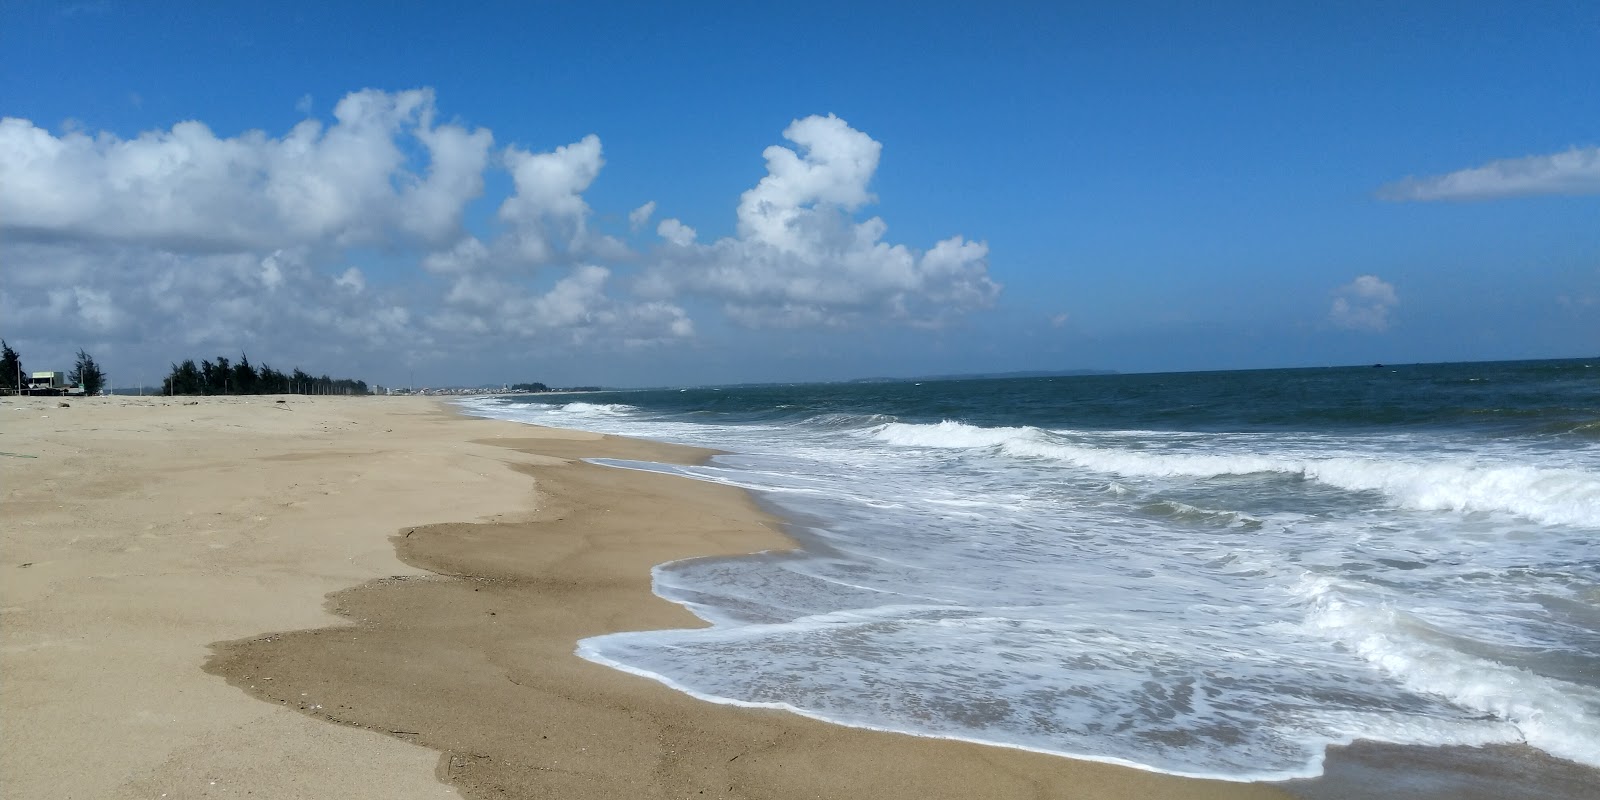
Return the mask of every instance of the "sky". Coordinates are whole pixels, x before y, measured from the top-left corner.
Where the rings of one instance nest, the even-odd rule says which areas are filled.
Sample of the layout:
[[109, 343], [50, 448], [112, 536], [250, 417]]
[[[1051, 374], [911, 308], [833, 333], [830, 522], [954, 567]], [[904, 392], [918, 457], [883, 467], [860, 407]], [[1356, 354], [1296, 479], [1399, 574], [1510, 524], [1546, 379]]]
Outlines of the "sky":
[[67, 369], [79, 348], [91, 352], [117, 386], [157, 383], [174, 361], [224, 356], [400, 387], [520, 382], [628, 387], [1088, 368], [1138, 372], [1597, 356], [1600, 346], [1600, 4], [1590, 2], [1110, 3], [759, 3], [67, 2], [0, 1], [0, 332], [30, 370]]

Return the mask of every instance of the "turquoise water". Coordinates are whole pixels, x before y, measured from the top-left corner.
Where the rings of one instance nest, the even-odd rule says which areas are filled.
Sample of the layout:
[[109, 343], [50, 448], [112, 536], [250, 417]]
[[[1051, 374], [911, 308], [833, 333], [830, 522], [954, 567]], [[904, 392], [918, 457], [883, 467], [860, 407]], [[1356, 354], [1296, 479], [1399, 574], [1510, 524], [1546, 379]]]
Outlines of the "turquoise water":
[[789, 521], [801, 551], [676, 562], [656, 568], [655, 589], [713, 624], [707, 629], [612, 634], [581, 642], [579, 654], [716, 702], [779, 707], [838, 723], [1013, 746], [1185, 775], [1259, 781], [1318, 775], [1327, 745], [1361, 739], [1430, 745], [1524, 742], [1562, 758], [1600, 765], [1600, 360], [1116, 376], [702, 388], [495, 398], [467, 403], [475, 414], [715, 447], [730, 453], [697, 467], [611, 462], [616, 467], [665, 471], [746, 488]]

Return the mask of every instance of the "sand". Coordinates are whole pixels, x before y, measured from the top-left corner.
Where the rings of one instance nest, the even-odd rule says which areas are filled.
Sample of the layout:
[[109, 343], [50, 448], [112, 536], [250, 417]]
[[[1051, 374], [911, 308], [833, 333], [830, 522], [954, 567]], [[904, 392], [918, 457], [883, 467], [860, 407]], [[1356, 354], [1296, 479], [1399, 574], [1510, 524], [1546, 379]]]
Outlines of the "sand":
[[[788, 547], [780, 525], [738, 490], [659, 474], [609, 469], [580, 462], [585, 456], [690, 461], [706, 456], [696, 449], [463, 417], [423, 398], [290, 398], [124, 398], [0, 401], [0, 473], [5, 511], [0, 542], [0, 795], [22, 798], [223, 797], [393, 798], [912, 797], [1246, 798], [1287, 796], [1281, 787], [1181, 779], [1125, 768], [1004, 749], [839, 727], [782, 712], [713, 705], [573, 656], [576, 640], [604, 632], [699, 625], [692, 615], [650, 593], [650, 567], [670, 559]], [[1312, 782], [1313, 796], [1352, 796], [1347, 787]], [[1382, 749], [1372, 763], [1395, 763]]]
[[9, 398], [0, 404], [0, 503], [0, 795], [18, 798], [141, 798], [214, 796], [435, 798], [457, 796], [431, 777], [438, 753], [388, 736], [327, 723], [248, 698], [202, 670], [214, 641], [340, 622], [323, 608], [325, 594], [381, 576], [423, 574], [397, 560], [387, 537], [403, 525], [528, 513], [536, 499], [526, 478], [504, 466], [522, 456], [497, 448], [469, 444], [432, 403], [293, 398], [282, 406], [263, 398], [190, 401], [147, 398], [72, 399], [68, 409], [47, 398]]

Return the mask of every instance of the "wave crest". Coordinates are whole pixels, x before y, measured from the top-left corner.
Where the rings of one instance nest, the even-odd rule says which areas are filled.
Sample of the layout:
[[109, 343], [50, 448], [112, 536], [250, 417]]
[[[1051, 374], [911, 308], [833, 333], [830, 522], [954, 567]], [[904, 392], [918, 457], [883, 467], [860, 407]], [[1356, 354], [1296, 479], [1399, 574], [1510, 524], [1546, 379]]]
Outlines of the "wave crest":
[[633, 413], [640, 411], [637, 407], [625, 404], [601, 403], [590, 403], [577, 401], [563, 404], [551, 410], [567, 413], [573, 413], [597, 415], [607, 415], [618, 416]]
[[1054, 460], [1097, 472], [1136, 477], [1179, 477], [1206, 478], [1263, 473], [1291, 475], [1349, 491], [1380, 493], [1401, 507], [1424, 511], [1510, 512], [1544, 524], [1600, 527], [1600, 478], [1584, 471], [1517, 464], [1484, 464], [1462, 460], [1420, 462], [1351, 457], [1309, 459], [1251, 453], [1199, 453], [1150, 448], [1116, 448], [1075, 443], [1062, 435], [1034, 427], [985, 428], [952, 421], [931, 424], [888, 423], [874, 430], [875, 438], [895, 446], [953, 449], [990, 449], [1013, 457]]
[[1307, 578], [1297, 590], [1310, 604], [1308, 628], [1341, 643], [1412, 690], [1448, 698], [1452, 703], [1512, 723], [1529, 744], [1552, 754], [1592, 766], [1600, 766], [1600, 691], [1504, 664], [1495, 663], [1421, 638], [1410, 631], [1424, 624], [1393, 608], [1368, 606], [1344, 596], [1337, 582], [1324, 578]]

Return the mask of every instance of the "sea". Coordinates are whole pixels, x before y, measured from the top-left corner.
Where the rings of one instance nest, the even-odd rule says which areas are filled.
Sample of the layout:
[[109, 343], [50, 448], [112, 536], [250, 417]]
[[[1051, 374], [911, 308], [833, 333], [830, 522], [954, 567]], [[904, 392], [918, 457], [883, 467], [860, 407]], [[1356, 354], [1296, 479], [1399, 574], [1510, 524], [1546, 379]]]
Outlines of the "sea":
[[1520, 743], [1581, 765], [1600, 768], [1600, 359], [1216, 372], [733, 386], [488, 397], [463, 402], [473, 415], [710, 447], [723, 453], [698, 466], [596, 459], [609, 467], [668, 473], [745, 489], [787, 523], [798, 550], [670, 562], [654, 568], [654, 591], [710, 623], [705, 628], [615, 633], [581, 641], [577, 654], [716, 703], [779, 708], [839, 724], [1007, 746], [1187, 776], [1270, 782], [1320, 775], [1328, 747], [1358, 740], [1426, 746]]

